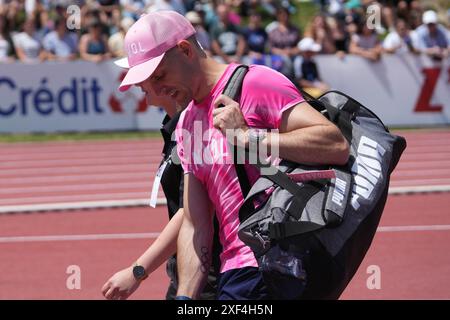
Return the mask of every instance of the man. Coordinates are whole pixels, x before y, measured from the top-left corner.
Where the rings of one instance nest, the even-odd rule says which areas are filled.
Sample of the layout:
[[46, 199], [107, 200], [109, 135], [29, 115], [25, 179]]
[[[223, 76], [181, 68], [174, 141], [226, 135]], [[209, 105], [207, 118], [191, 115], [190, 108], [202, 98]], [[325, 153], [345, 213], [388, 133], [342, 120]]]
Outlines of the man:
[[212, 41], [211, 46], [213, 54], [216, 56], [216, 59], [221, 59], [226, 63], [239, 62], [245, 53], [246, 42], [238, 27], [230, 21], [229, 17], [230, 11], [229, 6], [224, 3], [217, 4], [216, 12], [218, 16], [218, 20], [216, 24], [211, 27], [211, 39]]
[[438, 17], [435, 11], [429, 10], [423, 13], [422, 20], [423, 24], [415, 30], [418, 40], [415, 45], [417, 50], [426, 54], [435, 60], [439, 61], [448, 57], [450, 48], [450, 44], [447, 38], [447, 30], [443, 26], [438, 23]]
[[[347, 162], [349, 150], [348, 144], [338, 129], [307, 103], [289, 80], [279, 73], [263, 66], [251, 66], [243, 84], [240, 104], [221, 94], [227, 81], [237, 65], [221, 64], [206, 55], [195, 40], [195, 31], [184, 17], [173, 12], [166, 11], [152, 13], [142, 17], [130, 29], [126, 36], [130, 68], [120, 87], [121, 91], [137, 84], [145, 92], [152, 90], [159, 96], [168, 96], [178, 102], [192, 100], [186, 110], [181, 114], [176, 134], [178, 151], [184, 171], [184, 216], [178, 239], [178, 269], [179, 283], [177, 299], [197, 298], [205, 281], [211, 258], [213, 207], [219, 222], [219, 235], [222, 246], [218, 299], [268, 299], [273, 297], [258, 270], [257, 262], [250, 248], [244, 245], [237, 235], [239, 223], [238, 211], [243, 200], [234, 165], [227, 160], [229, 146], [225, 134], [228, 129], [239, 133], [236, 143], [249, 144], [250, 127], [265, 129], [278, 129], [279, 133], [258, 131], [256, 139], [270, 149], [272, 141], [279, 140], [279, 155], [283, 158], [302, 163], [343, 164]], [[255, 168], [247, 166], [247, 172], [252, 184], [258, 176]], [[199, 139], [190, 139], [191, 133]], [[223, 103], [224, 108], [216, 108]]]
[[65, 20], [59, 17], [54, 21], [55, 29], [44, 37], [43, 41], [43, 45], [45, 52], [46, 50], [47, 59], [51, 60], [60, 61], [64, 61], [75, 60], [77, 56], [78, 39], [76, 34], [68, 31]]
[[317, 43], [310, 37], [305, 37], [299, 42], [298, 47], [301, 53], [294, 61], [294, 73], [298, 86], [313, 97], [318, 97], [325, 92], [329, 90], [329, 86], [324, 82], [322, 80], [318, 70], [317, 64], [314, 58], [315, 54], [321, 51], [321, 45]]
[[409, 52], [416, 53], [413, 44], [414, 33], [410, 31], [405, 21], [405, 20], [399, 18], [396, 23], [396, 30], [389, 33], [386, 37], [383, 42], [383, 49], [388, 53], [395, 54], [393, 53], [403, 54]]
[[[161, 179], [161, 185], [167, 200], [167, 207], [170, 221], [149, 248], [131, 265], [113, 275], [102, 287], [102, 293], [108, 300], [121, 300], [126, 299], [137, 290], [144, 279], [167, 260], [167, 272], [170, 282], [166, 295], [167, 301], [175, 298], [178, 285], [177, 274], [176, 246], [178, 235], [183, 219], [183, 168], [172, 159], [172, 155], [176, 154], [176, 144], [172, 137], [181, 112], [190, 101], [182, 101], [178, 103], [167, 97], [159, 96], [151, 92], [146, 97], [148, 105], [162, 106], [167, 114], [162, 123], [161, 133], [164, 140], [164, 146], [162, 152], [163, 157], [158, 172]], [[219, 260], [220, 246], [217, 236], [214, 238], [213, 262], [207, 283], [200, 297], [201, 299], [210, 300], [216, 298], [217, 286], [216, 279], [220, 264]], [[129, 69], [127, 58], [115, 61], [119, 67]]]

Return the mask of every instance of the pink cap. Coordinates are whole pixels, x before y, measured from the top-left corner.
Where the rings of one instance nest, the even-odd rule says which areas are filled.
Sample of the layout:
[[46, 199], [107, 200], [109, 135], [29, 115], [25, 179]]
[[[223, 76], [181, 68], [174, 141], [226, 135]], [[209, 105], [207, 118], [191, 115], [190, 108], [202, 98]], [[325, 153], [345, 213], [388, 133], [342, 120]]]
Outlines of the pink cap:
[[196, 32], [194, 28], [186, 18], [174, 11], [158, 11], [144, 15], [130, 27], [125, 37], [125, 49], [127, 56], [129, 69], [125, 77], [119, 87], [119, 91], [126, 91], [130, 86], [141, 82], [150, 77], [161, 61], [167, 51], [177, 45], [180, 41], [188, 38]]

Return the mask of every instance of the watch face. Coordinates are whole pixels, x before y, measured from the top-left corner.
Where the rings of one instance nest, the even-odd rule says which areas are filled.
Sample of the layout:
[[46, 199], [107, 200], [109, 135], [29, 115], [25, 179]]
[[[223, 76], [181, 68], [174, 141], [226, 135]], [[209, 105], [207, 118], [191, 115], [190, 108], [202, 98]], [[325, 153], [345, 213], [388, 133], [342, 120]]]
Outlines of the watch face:
[[139, 266], [134, 266], [133, 270], [133, 274], [136, 279], [140, 280], [146, 277], [146, 272], [144, 268], [145, 267]]

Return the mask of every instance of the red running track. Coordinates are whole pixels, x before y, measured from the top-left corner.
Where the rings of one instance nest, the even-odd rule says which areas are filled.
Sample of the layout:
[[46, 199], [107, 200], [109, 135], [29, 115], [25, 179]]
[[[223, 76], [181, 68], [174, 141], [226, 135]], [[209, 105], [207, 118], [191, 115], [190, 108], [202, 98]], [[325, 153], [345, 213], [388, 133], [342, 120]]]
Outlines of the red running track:
[[[162, 206], [156, 209], [138, 208], [104, 209], [93, 212], [87, 211], [54, 212], [27, 214], [0, 215], [0, 299], [103, 299], [100, 290], [104, 282], [115, 272], [130, 265], [146, 248], [153, 241], [151, 237], [145, 238], [135, 238], [143, 234], [146, 235], [160, 231], [166, 222], [166, 212]], [[371, 248], [356, 275], [342, 297], [344, 299], [450, 299], [450, 228], [450, 197], [445, 193], [412, 196], [390, 196], [381, 223], [381, 230], [377, 233]], [[167, 283], [164, 267], [161, 267], [149, 277], [132, 297], [134, 299], [163, 299]], [[69, 290], [66, 285], [69, 276], [66, 272], [69, 265], [78, 265], [81, 271], [81, 289]], [[374, 264], [380, 268], [380, 289], [368, 289], [367, 282], [370, 275], [366, 270]], [[103, 234], [114, 235], [127, 234], [130, 239], [70, 240], [69, 235], [96, 235], [100, 239]], [[445, 230], [409, 231], [389, 231], [389, 226], [446, 226]], [[54, 236], [49, 239], [42, 236]]]
[[[131, 264], [145, 249], [167, 221], [165, 207], [155, 208], [131, 208], [0, 215], [0, 299], [102, 299], [100, 292], [101, 286], [113, 273]], [[154, 170], [159, 162], [161, 142], [154, 140], [131, 141], [19, 144], [0, 144], [0, 206], [74, 201], [147, 198], [150, 192]], [[390, 196], [382, 220], [380, 229], [369, 252], [355, 277], [343, 295], [342, 299], [450, 299], [450, 293], [450, 247], [450, 192], [424, 195]], [[409, 146], [393, 177], [391, 186], [405, 186], [450, 185], [450, 130], [426, 131], [401, 133], [407, 138]], [[146, 280], [133, 299], [163, 299], [167, 280], [162, 266]], [[81, 270], [81, 290], [70, 290], [66, 287], [67, 267], [77, 265]], [[379, 266], [381, 277], [381, 289], [368, 290], [368, 266]], [[403, 226], [421, 226], [417, 228], [403, 228]]]
[[[0, 206], [31, 205], [35, 204], [69, 202], [138, 199], [145, 199], [149, 198], [155, 171], [160, 161], [160, 152], [162, 144], [160, 139], [146, 139], [142, 140], [112, 141], [100, 141], [0, 144]], [[450, 130], [441, 129], [415, 132], [401, 132], [408, 140], [408, 147], [392, 177], [391, 187], [442, 186], [450, 186]]]

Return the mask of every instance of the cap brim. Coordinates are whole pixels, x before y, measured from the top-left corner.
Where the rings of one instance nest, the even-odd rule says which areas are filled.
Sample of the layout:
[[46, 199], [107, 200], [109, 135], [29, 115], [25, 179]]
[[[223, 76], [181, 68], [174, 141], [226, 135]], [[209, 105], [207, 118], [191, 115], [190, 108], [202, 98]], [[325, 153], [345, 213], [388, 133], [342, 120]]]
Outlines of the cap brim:
[[321, 45], [316, 43], [316, 45], [315, 43], [312, 47], [312, 51], [315, 52], [320, 52], [322, 48]]
[[114, 61], [114, 64], [118, 66], [119, 67], [127, 69], [129, 69], [129, 67], [128, 58], [126, 57], [124, 58], [122, 58]]
[[129, 89], [133, 85], [140, 83], [150, 77], [157, 67], [163, 58], [165, 54], [164, 52], [163, 54], [159, 56], [130, 68], [129, 69], [125, 77], [119, 87], [119, 91], [125, 91]]

